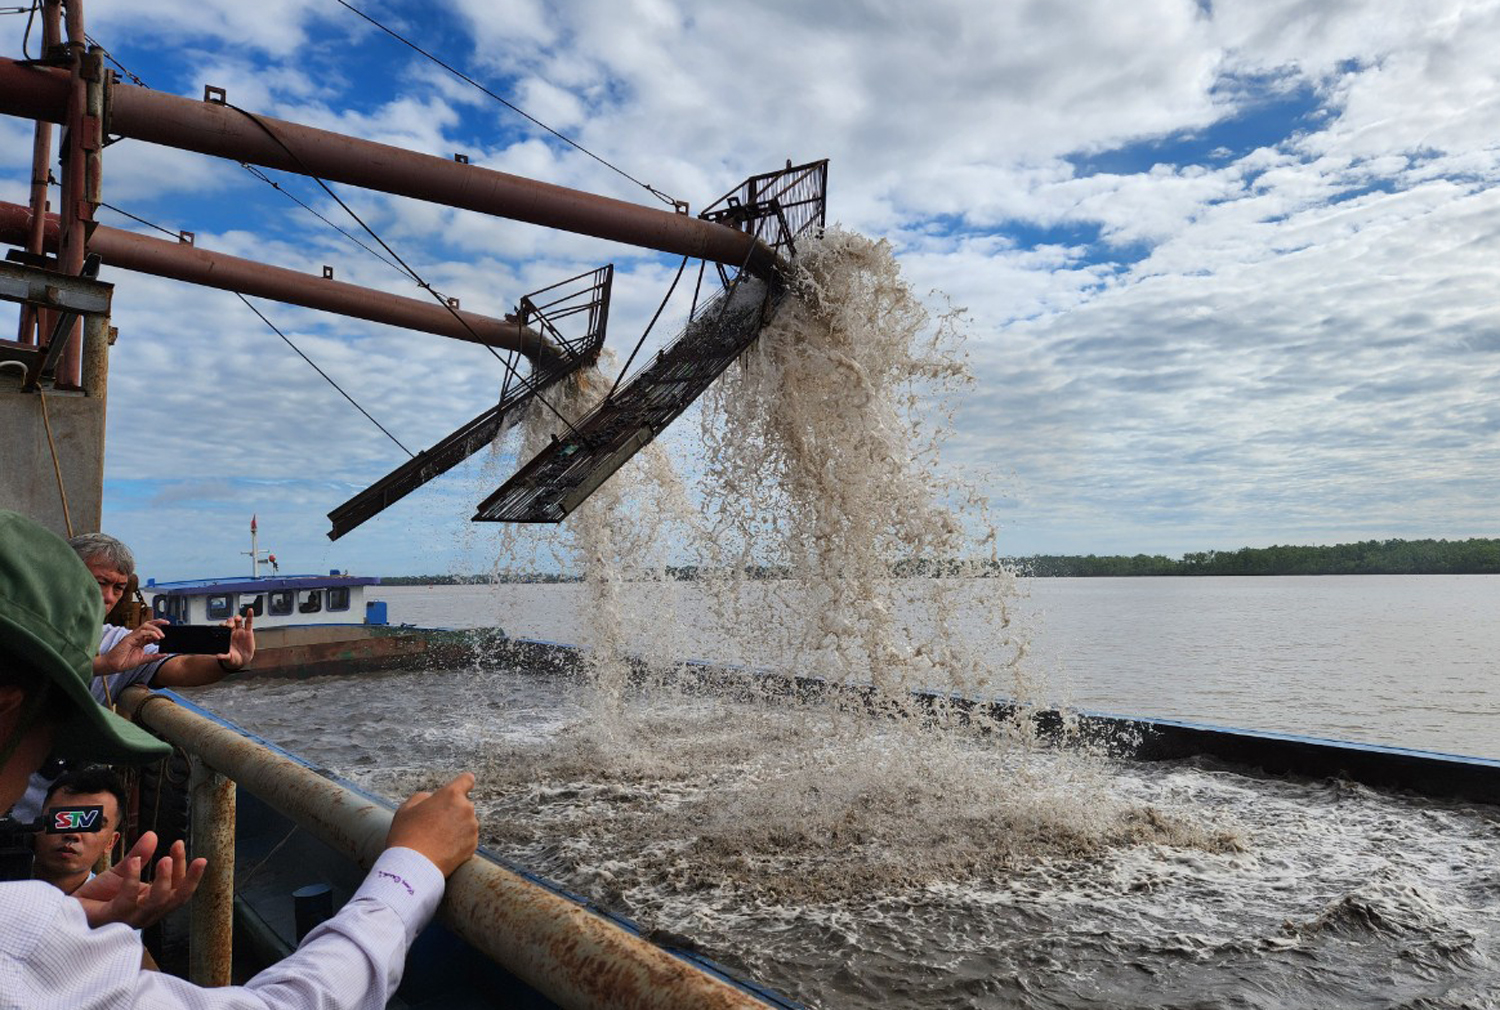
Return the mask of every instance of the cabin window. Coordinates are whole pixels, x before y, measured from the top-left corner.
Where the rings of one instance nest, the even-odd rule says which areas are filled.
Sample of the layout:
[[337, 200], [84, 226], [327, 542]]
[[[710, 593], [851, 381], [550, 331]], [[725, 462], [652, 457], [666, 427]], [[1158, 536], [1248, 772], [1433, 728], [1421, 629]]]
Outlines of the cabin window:
[[271, 616], [283, 616], [290, 615], [293, 611], [295, 593], [288, 591], [279, 591], [269, 593], [268, 606]]
[[322, 609], [322, 590], [309, 590], [304, 594], [299, 594], [298, 612], [304, 614], [319, 613]]
[[217, 621], [228, 619], [234, 613], [236, 600], [235, 594], [217, 594], [206, 597], [206, 611], [208, 620]]
[[164, 594], [158, 594], [153, 599], [151, 608], [155, 617], [169, 619], [176, 623], [185, 621], [186, 599], [183, 597]]
[[346, 587], [334, 587], [327, 590], [329, 611], [347, 611], [350, 606], [350, 590]]
[[241, 607], [241, 615], [246, 610], [250, 611], [255, 617], [259, 617], [263, 616], [265, 607], [265, 599], [263, 594], [258, 594], [250, 600], [242, 602]]

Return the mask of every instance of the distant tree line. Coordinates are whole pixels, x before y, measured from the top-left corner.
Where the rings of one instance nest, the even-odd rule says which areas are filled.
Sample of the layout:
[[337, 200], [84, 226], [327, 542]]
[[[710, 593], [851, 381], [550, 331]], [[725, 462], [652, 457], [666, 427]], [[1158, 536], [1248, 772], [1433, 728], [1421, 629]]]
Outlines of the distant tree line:
[[1023, 574], [1046, 577], [1198, 575], [1338, 575], [1385, 574], [1475, 574], [1500, 573], [1500, 539], [1473, 538], [1466, 540], [1373, 540], [1329, 546], [1276, 546], [1225, 551], [1190, 552], [1175, 560], [1162, 555], [1104, 556], [1070, 556], [1046, 555], [1010, 559], [1006, 562]]
[[[1032, 577], [1093, 577], [1241, 575], [1500, 574], [1500, 539], [1473, 538], [1466, 540], [1373, 540], [1329, 546], [1278, 546], [1222, 551], [1189, 552], [1177, 560], [1161, 555], [1037, 555], [1002, 559], [998, 562], [970, 562], [947, 559], [903, 559], [891, 565], [894, 577], [989, 576], [1004, 567]], [[506, 583], [567, 583], [580, 581], [580, 576], [556, 573], [506, 573], [492, 574], [458, 574], [382, 577], [384, 585], [448, 585]], [[758, 581], [788, 578], [792, 573], [783, 565], [754, 565], [746, 568], [747, 577]], [[704, 577], [698, 566], [668, 566], [663, 573], [670, 579], [689, 581]]]

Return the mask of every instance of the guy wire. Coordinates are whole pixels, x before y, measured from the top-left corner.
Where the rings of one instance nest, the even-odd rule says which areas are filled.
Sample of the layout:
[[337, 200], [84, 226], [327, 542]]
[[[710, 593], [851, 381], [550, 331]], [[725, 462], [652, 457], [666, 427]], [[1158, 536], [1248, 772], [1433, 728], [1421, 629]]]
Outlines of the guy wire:
[[[409, 456], [415, 455], [311, 359], [282, 331], [239, 291], [233, 293], [296, 353], [359, 411]], [[180, 237], [177, 233], [108, 203], [100, 201], [101, 206], [163, 233], [176, 238]]]
[[398, 41], [547, 132], [657, 197], [661, 201], [675, 207], [684, 204], [632, 175], [563, 134], [537, 119], [467, 75], [422, 48], [345, 0], [334, 1]]
[[[348, 206], [324, 180], [310, 171], [300, 157], [268, 126], [256, 114], [226, 103], [226, 107], [243, 115], [253, 122], [300, 166], [306, 176], [314, 181], [383, 249], [392, 257], [415, 283], [434, 297], [472, 337], [495, 357], [517, 382], [525, 381], [511, 362], [499, 354], [493, 347], [479, 339], [478, 335], [448, 300], [444, 298], [389, 246], [352, 208]], [[561, 421], [574, 436], [582, 438], [581, 434], [573, 423], [545, 399], [538, 397], [539, 401]]]

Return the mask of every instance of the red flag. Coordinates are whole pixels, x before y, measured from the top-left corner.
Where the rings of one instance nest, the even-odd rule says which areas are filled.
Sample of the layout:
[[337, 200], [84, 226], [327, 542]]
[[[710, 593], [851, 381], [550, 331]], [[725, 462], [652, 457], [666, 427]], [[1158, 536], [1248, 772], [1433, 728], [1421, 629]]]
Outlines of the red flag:
[[257, 529], [256, 518], [255, 514], [252, 514], [252, 520], [250, 525], [251, 533], [256, 532]]

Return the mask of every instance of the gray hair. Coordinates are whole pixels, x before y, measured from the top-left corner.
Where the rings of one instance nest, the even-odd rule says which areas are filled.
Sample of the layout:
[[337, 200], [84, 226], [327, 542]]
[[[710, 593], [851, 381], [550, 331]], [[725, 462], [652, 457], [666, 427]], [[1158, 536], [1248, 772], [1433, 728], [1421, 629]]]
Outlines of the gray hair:
[[69, 538], [68, 543], [86, 564], [96, 560], [102, 560], [114, 570], [127, 576], [135, 573], [135, 560], [131, 551], [125, 544], [113, 537], [103, 533], [86, 533]]

